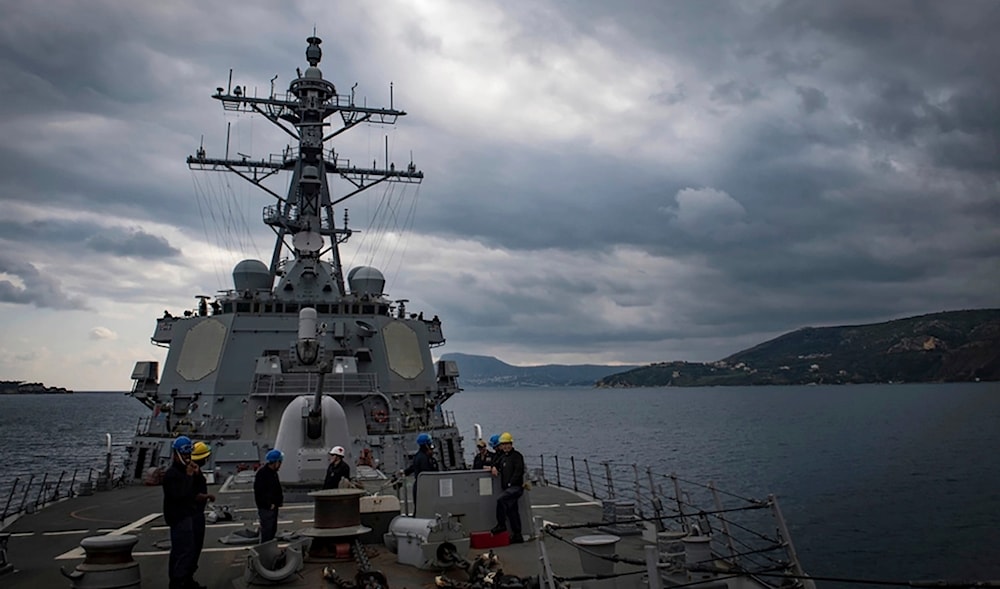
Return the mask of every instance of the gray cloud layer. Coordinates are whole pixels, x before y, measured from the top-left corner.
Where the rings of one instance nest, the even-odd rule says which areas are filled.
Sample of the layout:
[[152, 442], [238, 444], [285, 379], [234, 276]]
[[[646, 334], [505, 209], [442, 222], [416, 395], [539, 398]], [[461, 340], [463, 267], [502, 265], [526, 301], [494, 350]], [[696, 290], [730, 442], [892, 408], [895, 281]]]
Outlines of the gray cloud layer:
[[[280, 149], [283, 139], [237, 119], [220, 120], [208, 95], [233, 66], [238, 80], [263, 93], [275, 72], [282, 88], [302, 61], [303, 39], [315, 22], [324, 41], [324, 72], [344, 93], [355, 81], [380, 104], [391, 80], [409, 112], [401, 145], [428, 174], [411, 232], [474, 244], [526, 261], [519, 265], [448, 269], [465, 294], [460, 300], [425, 276], [409, 278], [446, 322], [451, 351], [523, 350], [515, 362], [576, 351], [611, 360], [711, 359], [761, 338], [805, 325], [863, 322], [948, 309], [1000, 305], [1000, 53], [1000, 5], [995, 2], [633, 2], [573, 2], [443, 3], [432, 14], [402, 4], [389, 24], [362, 8], [302, 3], [286, 10], [252, 2], [221, 15], [195, 3], [179, 3], [169, 10], [143, 4], [54, 2], [10, 7], [0, 27], [0, 87], [6, 98], [0, 114], [0, 201], [37, 212], [36, 218], [0, 221], [0, 239], [19, 244], [22, 259], [6, 258], [0, 271], [23, 281], [0, 280], [2, 301], [58, 308], [79, 308], [92, 293], [63, 293], [58, 273], [37, 272], [46, 246], [181, 264], [182, 245], [148, 227], [169, 224], [191, 239], [213, 234], [204, 221], [226, 211], [193, 199], [182, 161], [201, 140], [218, 156], [227, 121], [256, 157]], [[463, 28], [478, 27], [484, 19], [481, 38], [467, 39]], [[382, 129], [359, 141], [380, 146]], [[217, 233], [230, 246], [240, 228]], [[101, 215], [76, 222], [73, 210]], [[252, 227], [259, 213], [240, 213]]]

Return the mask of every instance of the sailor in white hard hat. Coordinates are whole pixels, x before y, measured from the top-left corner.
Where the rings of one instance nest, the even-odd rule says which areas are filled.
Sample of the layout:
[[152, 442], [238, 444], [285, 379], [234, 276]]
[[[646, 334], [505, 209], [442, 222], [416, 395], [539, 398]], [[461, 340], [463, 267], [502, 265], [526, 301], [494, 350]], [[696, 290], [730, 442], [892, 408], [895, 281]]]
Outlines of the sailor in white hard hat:
[[345, 455], [345, 449], [341, 446], [335, 446], [329, 451], [330, 459], [322, 489], [335, 489], [339, 488], [342, 480], [346, 481], [350, 481], [350, 468], [344, 459]]

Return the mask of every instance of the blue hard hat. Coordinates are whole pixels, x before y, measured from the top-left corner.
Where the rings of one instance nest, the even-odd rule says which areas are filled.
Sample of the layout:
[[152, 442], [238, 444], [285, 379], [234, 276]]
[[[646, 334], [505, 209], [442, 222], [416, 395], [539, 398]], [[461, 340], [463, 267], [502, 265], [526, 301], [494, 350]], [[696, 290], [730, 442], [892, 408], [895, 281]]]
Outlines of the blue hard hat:
[[494, 449], [498, 446], [499, 443], [499, 439], [500, 435], [498, 434], [494, 434], [494, 435], [490, 437], [489, 442], [490, 447]]
[[180, 454], [188, 455], [192, 454], [193, 446], [192, 440], [188, 437], [183, 435], [177, 437], [172, 444], [172, 449], [176, 451]]
[[430, 435], [426, 433], [421, 433], [417, 436], [416, 441], [419, 446], [432, 445], [432, 439]]
[[284, 456], [280, 450], [276, 449], [271, 449], [265, 456], [265, 462], [268, 463], [283, 462]]

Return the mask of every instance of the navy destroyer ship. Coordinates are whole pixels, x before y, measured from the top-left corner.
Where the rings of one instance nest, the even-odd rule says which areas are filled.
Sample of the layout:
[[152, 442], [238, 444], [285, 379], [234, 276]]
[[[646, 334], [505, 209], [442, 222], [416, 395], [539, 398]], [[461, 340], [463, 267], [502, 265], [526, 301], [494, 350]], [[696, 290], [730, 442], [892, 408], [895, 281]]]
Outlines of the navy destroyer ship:
[[[180, 316], [167, 315], [158, 319], [152, 341], [169, 348], [162, 369], [154, 361], [137, 363], [132, 394], [149, 408], [151, 417], [142, 424], [129, 451], [126, 477], [139, 482], [148, 469], [160, 466], [174, 436], [185, 435], [213, 444], [211, 467], [219, 478], [261, 463], [268, 449], [279, 447], [295, 467], [281, 470], [282, 482], [307, 484], [323, 481], [329, 447], [343, 446], [350, 464], [365, 451], [386, 471], [404, 468], [418, 432], [426, 432], [439, 442], [441, 464], [454, 469], [462, 463], [463, 448], [458, 430], [441, 408], [458, 390], [456, 364], [432, 361], [432, 349], [445, 343], [440, 319], [407, 311], [405, 299], [390, 300], [382, 272], [368, 265], [345, 269], [339, 248], [354, 234], [345, 211], [339, 220], [335, 208], [364, 192], [387, 183], [420, 183], [424, 176], [411, 161], [401, 166], [358, 165], [327, 145], [358, 125], [391, 125], [407, 113], [401, 110], [358, 105], [353, 94], [340, 93], [318, 68], [322, 55], [320, 38], [308, 38], [307, 67], [290, 85], [287, 93], [253, 98], [243, 86], [217, 89], [213, 97], [228, 111], [260, 115], [290, 135], [297, 143], [267, 158], [211, 158], [202, 147], [186, 161], [191, 170], [232, 173], [273, 195], [277, 201], [263, 210], [262, 219], [275, 233], [275, 243], [270, 260], [243, 260], [233, 270], [233, 287], [210, 300], [202, 296], [196, 310]], [[291, 175], [286, 195], [272, 192], [263, 182], [281, 171]], [[347, 188], [342, 193], [334, 192], [335, 180]]]
[[[171, 460], [171, 444], [179, 435], [208, 444], [211, 454], [205, 467], [215, 502], [208, 505], [208, 527], [196, 578], [207, 587], [281, 586], [374, 589], [429, 587], [463, 589], [687, 587], [746, 589], [812, 587], [797, 557], [775, 497], [746, 498], [639, 466], [552, 456], [528, 457], [520, 510], [526, 542], [511, 543], [506, 532], [494, 532], [499, 481], [489, 470], [468, 468], [461, 432], [444, 404], [460, 390], [456, 365], [432, 359], [432, 349], [445, 343], [440, 319], [406, 309], [407, 300], [389, 298], [382, 272], [368, 265], [345, 269], [339, 247], [354, 234], [345, 212], [339, 221], [334, 207], [382, 183], [419, 183], [424, 177], [414, 164], [358, 165], [327, 145], [360, 124], [392, 125], [406, 112], [357, 104], [353, 91], [344, 95], [320, 72], [321, 39], [307, 38], [307, 69], [298, 72], [287, 91], [257, 98], [240, 85], [217, 89], [213, 97], [228, 111], [260, 115], [294, 138], [295, 144], [268, 158], [213, 158], [202, 147], [186, 160], [192, 170], [235, 174], [276, 198], [261, 217], [276, 235], [270, 260], [243, 260], [233, 270], [233, 288], [200, 300], [194, 309], [157, 318], [152, 342], [168, 348], [163, 366], [148, 360], [135, 366], [130, 394], [149, 409], [128, 446], [124, 469], [112, 466], [109, 435], [107, 465], [93, 477], [74, 474], [17, 483], [5, 497], [0, 545], [0, 585], [6, 589], [50, 587], [166, 587], [170, 535], [162, 519], [160, 477]], [[285, 453], [279, 477], [286, 494], [276, 539], [259, 544], [252, 485], [255, 472], [275, 448]], [[417, 495], [411, 503], [411, 480], [400, 476], [424, 434], [432, 438], [440, 472], [421, 472]], [[331, 453], [341, 455], [352, 468], [352, 488], [320, 489]], [[286, 193], [274, 193], [264, 182], [282, 171], [291, 176]]]

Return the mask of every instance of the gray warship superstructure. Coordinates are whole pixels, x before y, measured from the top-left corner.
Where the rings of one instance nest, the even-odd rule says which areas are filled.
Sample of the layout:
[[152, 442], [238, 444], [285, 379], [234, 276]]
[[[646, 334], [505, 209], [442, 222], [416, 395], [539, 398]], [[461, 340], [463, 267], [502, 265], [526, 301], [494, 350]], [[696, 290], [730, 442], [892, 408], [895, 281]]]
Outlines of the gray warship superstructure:
[[[152, 342], [169, 348], [161, 371], [157, 362], [138, 362], [134, 368], [132, 395], [150, 408], [150, 418], [142, 420], [127, 456], [126, 477], [137, 481], [170, 461], [169, 441], [181, 434], [213, 444], [211, 467], [218, 477], [257, 466], [270, 448], [277, 447], [287, 455], [281, 478], [286, 484], [322, 482], [330, 446], [344, 446], [350, 465], [364, 452], [382, 472], [392, 472], [407, 465], [419, 431], [433, 435], [441, 464], [449, 469], [463, 465], [461, 436], [441, 405], [459, 390], [455, 363], [432, 361], [431, 349], [445, 343], [440, 320], [407, 311], [404, 300], [389, 300], [381, 271], [364, 265], [345, 272], [339, 248], [352, 234], [345, 209], [342, 223], [336, 223], [335, 206], [383, 182], [420, 183], [424, 175], [413, 164], [360, 167], [328, 147], [327, 143], [362, 123], [392, 125], [406, 112], [392, 108], [374, 108], [355, 104], [354, 92], [342, 95], [317, 67], [321, 59], [320, 38], [308, 37], [307, 66], [291, 83], [287, 92], [264, 97], [250, 97], [245, 87], [218, 88], [213, 96], [227, 111], [258, 114], [288, 133], [297, 143], [266, 159], [213, 159], [202, 146], [186, 161], [192, 170], [234, 173], [275, 197], [276, 203], [264, 209], [262, 217], [277, 237], [270, 261], [244, 260], [233, 269], [233, 287], [210, 299], [200, 296], [197, 307], [178, 316], [166, 312], [157, 321]], [[262, 183], [281, 171], [292, 176], [284, 197]], [[341, 195], [333, 192], [335, 182], [347, 188]]]

